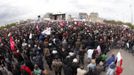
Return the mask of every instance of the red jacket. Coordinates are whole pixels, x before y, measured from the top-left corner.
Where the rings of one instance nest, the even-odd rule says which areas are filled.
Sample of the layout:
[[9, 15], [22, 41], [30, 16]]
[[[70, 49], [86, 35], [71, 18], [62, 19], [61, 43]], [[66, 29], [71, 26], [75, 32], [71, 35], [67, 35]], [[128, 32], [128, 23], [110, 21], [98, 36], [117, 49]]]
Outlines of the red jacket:
[[21, 70], [25, 70], [29, 75], [32, 75], [32, 73], [29, 67], [28, 67], [24, 65], [22, 65], [21, 68]]

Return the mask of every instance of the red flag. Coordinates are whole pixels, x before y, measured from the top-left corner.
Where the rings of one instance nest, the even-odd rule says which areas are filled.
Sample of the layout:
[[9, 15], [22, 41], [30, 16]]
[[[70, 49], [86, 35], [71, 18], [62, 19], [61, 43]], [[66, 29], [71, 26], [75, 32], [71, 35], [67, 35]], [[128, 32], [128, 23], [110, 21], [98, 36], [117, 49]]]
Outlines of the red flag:
[[100, 55], [101, 53], [101, 48], [99, 44], [96, 49], [97, 50]]
[[37, 23], [36, 28], [36, 30], [39, 31], [39, 27]]
[[0, 44], [2, 42], [2, 38], [0, 36]]
[[117, 66], [116, 69], [116, 75], [121, 75], [122, 71], [123, 73], [123, 68], [121, 66]]
[[20, 69], [21, 69], [21, 72], [23, 70], [27, 72], [29, 74], [27, 75], [32, 75], [31, 69], [28, 67], [24, 65], [22, 65]]
[[10, 38], [10, 47], [12, 51], [15, 51], [15, 43], [11, 35]]
[[81, 26], [82, 24], [79, 20], [77, 23], [78, 26]]
[[64, 21], [60, 21], [59, 25], [60, 23], [60, 27], [64, 27], [65, 25]]

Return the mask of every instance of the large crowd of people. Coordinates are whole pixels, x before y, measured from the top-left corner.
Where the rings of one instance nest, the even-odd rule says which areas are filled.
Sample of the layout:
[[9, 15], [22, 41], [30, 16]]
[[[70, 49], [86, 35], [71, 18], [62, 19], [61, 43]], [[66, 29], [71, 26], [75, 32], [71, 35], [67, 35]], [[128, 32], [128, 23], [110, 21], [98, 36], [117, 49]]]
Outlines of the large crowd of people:
[[[7, 29], [0, 30], [0, 75], [51, 75], [50, 71], [54, 72], [54, 75], [101, 75], [101, 72], [106, 71], [106, 75], [114, 75], [115, 72], [118, 75], [123, 71], [120, 71], [116, 70], [116, 57], [113, 53], [110, 57], [107, 56], [107, 52], [114, 48], [119, 48], [117, 49], [125, 48], [129, 51], [132, 51], [134, 47], [134, 32], [132, 29], [125, 27], [121, 25], [115, 25], [96, 23], [91, 23], [79, 21], [73, 21], [69, 22], [65, 21], [58, 21], [54, 22], [50, 21], [45, 21], [45, 22], [21, 24]], [[14, 41], [14, 46], [16, 46], [12, 49], [11, 47], [13, 43], [11, 43], [11, 37], [13, 42]], [[48, 65], [49, 69], [46, 69]], [[49, 29], [49, 31], [45, 30]]]

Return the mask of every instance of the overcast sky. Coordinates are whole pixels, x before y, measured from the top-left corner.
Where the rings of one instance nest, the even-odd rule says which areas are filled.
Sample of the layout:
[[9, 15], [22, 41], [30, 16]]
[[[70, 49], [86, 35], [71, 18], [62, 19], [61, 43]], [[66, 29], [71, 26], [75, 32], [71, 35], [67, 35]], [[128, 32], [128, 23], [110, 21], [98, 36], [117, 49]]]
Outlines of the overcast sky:
[[89, 14], [89, 13], [94, 12], [98, 12], [100, 16], [101, 17], [107, 19], [121, 20], [122, 21], [131, 22], [131, 12], [130, 5], [132, 5], [131, 9], [132, 8], [134, 11], [134, 5], [131, 4], [134, 4], [134, 0], [0, 0], [0, 25], [13, 22], [18, 21], [22, 19], [35, 18], [37, 15], [44, 14], [47, 12], [65, 12], [74, 14], [78, 14], [78, 12], [85, 12]]

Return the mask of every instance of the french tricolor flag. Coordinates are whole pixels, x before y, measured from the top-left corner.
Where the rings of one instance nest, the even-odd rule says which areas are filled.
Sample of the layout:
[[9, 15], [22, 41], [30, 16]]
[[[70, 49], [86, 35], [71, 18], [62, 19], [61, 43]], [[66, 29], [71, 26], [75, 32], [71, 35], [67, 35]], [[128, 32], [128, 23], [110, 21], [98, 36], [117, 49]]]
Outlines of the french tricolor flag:
[[118, 66], [122, 66], [123, 62], [123, 59], [120, 52], [118, 52], [116, 58], [117, 56], [117, 64]]
[[96, 49], [98, 52], [98, 54], [101, 54], [101, 48], [99, 44]]
[[116, 74], [117, 75], [121, 75], [122, 71], [123, 73], [122, 63], [123, 65], [123, 60], [120, 52], [118, 52], [117, 55], [117, 59], [116, 68], [116, 72], [115, 70]]

